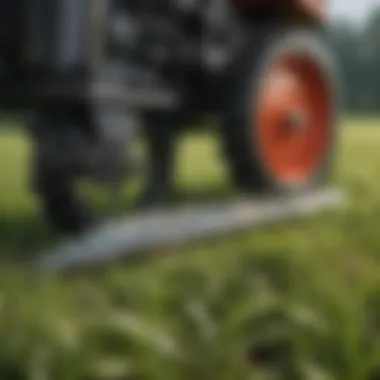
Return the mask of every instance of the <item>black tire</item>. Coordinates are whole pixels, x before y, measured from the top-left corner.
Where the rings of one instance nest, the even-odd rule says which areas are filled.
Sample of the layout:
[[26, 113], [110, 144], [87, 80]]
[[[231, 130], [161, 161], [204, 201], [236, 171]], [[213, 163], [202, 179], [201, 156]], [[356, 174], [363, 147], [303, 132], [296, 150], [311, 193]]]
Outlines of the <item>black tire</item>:
[[[114, 205], [118, 210], [104, 210], [102, 205], [98, 210], [98, 205], [94, 203], [94, 199], [81, 192], [78, 185], [81, 180], [89, 180], [88, 183], [112, 186], [113, 190], [117, 190], [116, 186], [120, 185], [142, 172], [133, 156], [125, 156], [125, 150], [130, 147], [127, 139], [122, 138], [107, 145], [101, 145], [89, 127], [88, 114], [83, 109], [61, 108], [63, 109], [43, 111], [36, 117], [31, 129], [31, 133], [34, 139], [33, 188], [40, 202], [40, 208], [48, 223], [57, 231], [70, 235], [80, 234], [119, 213], [120, 205]], [[109, 199], [114, 201], [115, 192], [111, 192]], [[112, 113], [104, 115], [112, 117], [116, 114]], [[112, 126], [111, 121], [108, 125]]]
[[[334, 64], [334, 60], [327, 47], [320, 39], [316, 31], [285, 27], [274, 27], [270, 25], [253, 30], [248, 42], [229, 69], [227, 83], [224, 113], [221, 130], [223, 153], [234, 185], [244, 192], [284, 192], [304, 190], [324, 184], [330, 176], [336, 144], [336, 138], [340, 105], [340, 92], [337, 71]], [[250, 104], [257, 104], [261, 79], [270, 65], [282, 54], [296, 54], [306, 55], [315, 62], [323, 73], [329, 87], [330, 93], [331, 116], [329, 121], [328, 142], [322, 158], [316, 168], [304, 180], [294, 183], [281, 181], [269, 170], [260, 154], [261, 141], [257, 133], [258, 124], [257, 118], [250, 115]]]
[[58, 231], [72, 235], [83, 232], [94, 224], [95, 218], [77, 194], [75, 186], [79, 174], [78, 158], [81, 138], [79, 129], [64, 117], [59, 118], [55, 115], [46, 115], [37, 117], [33, 124], [32, 131], [34, 138], [33, 183], [33, 189], [37, 194], [42, 212], [47, 221]]

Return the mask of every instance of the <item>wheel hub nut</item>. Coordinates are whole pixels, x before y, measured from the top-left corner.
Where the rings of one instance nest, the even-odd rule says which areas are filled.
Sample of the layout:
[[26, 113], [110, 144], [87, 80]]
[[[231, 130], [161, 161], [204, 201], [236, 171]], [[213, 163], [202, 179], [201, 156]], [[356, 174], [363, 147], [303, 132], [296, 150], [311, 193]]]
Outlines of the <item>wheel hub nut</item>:
[[307, 116], [305, 111], [303, 110], [298, 110], [291, 112], [287, 120], [287, 124], [290, 129], [297, 131], [301, 131], [306, 129], [307, 125]]

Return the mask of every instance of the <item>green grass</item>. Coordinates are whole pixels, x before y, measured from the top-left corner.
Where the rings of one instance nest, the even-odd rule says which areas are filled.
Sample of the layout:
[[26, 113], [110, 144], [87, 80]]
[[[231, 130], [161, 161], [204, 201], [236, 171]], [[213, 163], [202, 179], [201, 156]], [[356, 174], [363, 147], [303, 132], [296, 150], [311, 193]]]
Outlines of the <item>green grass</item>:
[[[227, 379], [374, 380], [380, 377], [380, 120], [363, 118], [345, 120], [339, 150], [335, 182], [347, 189], [350, 203], [347, 210], [313, 218], [301, 223], [291, 223], [265, 231], [244, 233], [180, 249], [161, 259], [133, 267], [116, 265], [99, 273], [85, 273], [68, 278], [44, 278], [23, 274], [9, 267], [0, 275], [0, 379], [110, 379]], [[0, 189], [0, 247], [6, 256], [21, 251], [26, 254], [51, 236], [38, 216], [35, 201], [27, 192], [27, 143], [20, 133], [5, 131], [0, 139], [0, 171], [3, 175]], [[178, 185], [182, 193], [204, 193], [221, 195], [228, 192], [225, 173], [218, 159], [215, 140], [192, 136], [185, 141], [180, 162]], [[249, 351], [253, 364], [246, 359]]]

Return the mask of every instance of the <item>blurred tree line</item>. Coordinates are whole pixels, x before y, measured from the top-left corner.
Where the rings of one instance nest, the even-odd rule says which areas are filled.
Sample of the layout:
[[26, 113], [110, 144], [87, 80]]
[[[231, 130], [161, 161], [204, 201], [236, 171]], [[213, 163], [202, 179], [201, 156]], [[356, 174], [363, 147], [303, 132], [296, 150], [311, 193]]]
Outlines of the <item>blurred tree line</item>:
[[335, 22], [327, 31], [329, 41], [332, 47], [339, 66], [343, 83], [344, 99], [346, 110], [351, 113], [380, 113], [380, 8], [369, 16], [364, 25], [358, 26], [346, 20]]

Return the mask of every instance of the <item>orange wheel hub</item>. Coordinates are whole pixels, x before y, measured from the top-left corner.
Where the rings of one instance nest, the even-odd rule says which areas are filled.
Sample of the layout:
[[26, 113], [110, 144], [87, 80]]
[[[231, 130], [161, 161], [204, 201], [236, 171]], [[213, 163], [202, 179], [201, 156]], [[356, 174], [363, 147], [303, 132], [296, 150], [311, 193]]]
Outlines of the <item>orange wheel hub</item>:
[[263, 79], [263, 85], [259, 92], [258, 103], [255, 108], [256, 122], [259, 146], [259, 153], [264, 165], [277, 181], [288, 183], [302, 182], [308, 180], [320, 165], [326, 153], [330, 137], [331, 106], [330, 86], [319, 66], [310, 59], [300, 56], [289, 55], [285, 56], [273, 63]]

